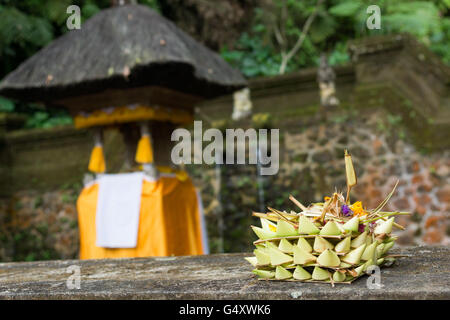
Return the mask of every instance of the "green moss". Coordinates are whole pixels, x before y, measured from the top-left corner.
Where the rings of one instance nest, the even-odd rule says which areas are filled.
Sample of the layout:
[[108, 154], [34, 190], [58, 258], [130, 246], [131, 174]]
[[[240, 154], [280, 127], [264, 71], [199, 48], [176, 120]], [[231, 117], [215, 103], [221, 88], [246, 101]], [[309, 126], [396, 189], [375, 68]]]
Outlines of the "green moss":
[[422, 229], [420, 228], [416, 228], [418, 229], [414, 232], [414, 236], [416, 237], [420, 237], [422, 233]]
[[36, 259], [35, 254], [33, 253], [29, 253], [29, 254], [25, 256], [24, 261], [31, 262], [31, 261], [35, 261]]
[[421, 215], [416, 212], [415, 211], [411, 217], [411, 220], [414, 222], [419, 223], [422, 219]]
[[71, 192], [73, 193], [68, 193], [62, 194], [61, 199], [62, 203], [67, 204], [72, 204], [76, 203], [76, 201], [78, 197], [78, 192]]
[[300, 154], [298, 154], [293, 157], [292, 160], [293, 162], [297, 162], [304, 163], [306, 160], [308, 156], [308, 154], [304, 153]]
[[69, 225], [71, 229], [74, 229], [78, 227], [78, 224], [76, 220], [72, 220], [70, 223], [70, 225]]
[[[386, 109], [390, 115], [387, 119], [389, 125], [391, 125], [391, 129], [387, 128], [384, 124], [378, 123], [379, 130], [387, 133], [391, 135], [395, 132], [395, 138], [408, 140], [425, 153], [442, 148], [448, 147], [449, 140], [442, 136], [446, 130], [443, 130], [435, 126], [434, 114], [425, 115], [428, 109], [417, 106], [400, 91], [395, 89], [395, 85], [388, 83], [382, 84], [358, 85], [355, 89], [355, 95], [353, 105], [361, 109], [367, 107], [377, 108], [381, 107]], [[382, 100], [375, 97], [384, 96]], [[446, 127], [448, 133], [448, 124]]]
[[275, 114], [277, 115], [274, 115], [273, 119], [279, 121], [288, 119], [314, 115], [316, 114], [319, 108], [319, 105], [315, 104], [313, 105], [305, 106], [301, 107], [295, 106], [289, 108], [285, 108], [285, 111], [280, 111]]
[[40, 233], [44, 235], [48, 233], [48, 225], [46, 223], [42, 223], [36, 226], [36, 230]]
[[42, 196], [38, 196], [34, 199], [33, 204], [33, 209], [37, 209], [39, 207], [43, 204], [43, 200]]
[[14, 205], [15, 210], [17, 211], [23, 208], [23, 203], [20, 201], [16, 201]]

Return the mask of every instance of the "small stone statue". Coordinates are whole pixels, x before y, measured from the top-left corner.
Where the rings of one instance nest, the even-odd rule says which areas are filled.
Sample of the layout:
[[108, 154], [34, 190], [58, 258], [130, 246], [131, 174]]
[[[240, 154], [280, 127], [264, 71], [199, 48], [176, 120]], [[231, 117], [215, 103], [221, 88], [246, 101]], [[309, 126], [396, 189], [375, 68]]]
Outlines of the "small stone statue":
[[320, 90], [321, 106], [324, 111], [328, 110], [339, 105], [339, 101], [336, 96], [335, 85], [335, 74], [333, 69], [329, 66], [328, 61], [326, 54], [322, 53], [320, 59], [320, 64], [318, 69], [317, 78], [319, 85]]
[[234, 92], [233, 96], [234, 100], [233, 110], [232, 117], [233, 120], [240, 120], [247, 117], [251, 115], [252, 109], [252, 103], [250, 99], [250, 89], [248, 88], [244, 88], [244, 89]]

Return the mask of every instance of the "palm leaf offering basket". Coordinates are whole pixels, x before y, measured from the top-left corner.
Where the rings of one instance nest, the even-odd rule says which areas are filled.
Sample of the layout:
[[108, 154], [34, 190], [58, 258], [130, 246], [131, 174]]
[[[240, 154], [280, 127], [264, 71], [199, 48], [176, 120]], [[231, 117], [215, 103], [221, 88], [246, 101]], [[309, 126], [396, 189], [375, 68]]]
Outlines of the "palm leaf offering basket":
[[292, 196], [290, 198], [302, 211], [298, 213], [293, 211], [289, 213], [270, 208], [268, 213], [252, 213], [261, 220], [261, 227], [251, 226], [253, 230], [259, 239], [254, 242], [255, 247], [254, 256], [244, 258], [255, 267], [253, 271], [259, 279], [312, 282], [331, 283], [348, 283], [369, 272], [373, 265], [378, 266], [388, 266], [394, 264], [396, 256], [388, 253], [394, 245], [396, 237], [391, 235], [393, 227], [404, 229], [401, 225], [394, 222], [394, 215], [410, 214], [406, 212], [388, 212], [382, 210], [393, 194], [398, 183], [383, 201], [375, 209], [369, 210], [365, 209], [360, 200], [351, 204], [349, 197], [351, 188], [356, 185], [357, 181], [351, 157], [345, 150], [345, 163], [347, 183], [347, 193], [345, 199], [342, 193], [335, 192], [331, 197], [325, 197], [324, 203], [314, 203], [306, 207]]

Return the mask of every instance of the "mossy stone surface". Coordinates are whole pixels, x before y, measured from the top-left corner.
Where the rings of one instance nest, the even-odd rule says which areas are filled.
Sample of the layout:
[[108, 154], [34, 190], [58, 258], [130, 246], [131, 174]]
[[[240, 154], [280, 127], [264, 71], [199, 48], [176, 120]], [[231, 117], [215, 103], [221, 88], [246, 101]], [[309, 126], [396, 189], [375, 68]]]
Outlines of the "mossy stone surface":
[[[393, 254], [403, 254], [409, 257], [399, 258], [393, 267], [381, 269], [382, 290], [371, 290], [366, 287], [366, 276], [356, 280], [350, 285], [340, 284], [335, 286], [312, 283], [256, 280], [256, 276], [252, 272], [252, 267], [244, 258], [250, 253], [220, 254], [205, 256], [96, 260], [69, 260], [20, 263], [0, 263], [0, 299], [174, 299], [324, 299], [450, 299], [450, 247], [421, 246], [391, 250]], [[70, 274], [66, 269], [73, 264], [81, 267], [81, 289], [68, 290], [66, 283]]]

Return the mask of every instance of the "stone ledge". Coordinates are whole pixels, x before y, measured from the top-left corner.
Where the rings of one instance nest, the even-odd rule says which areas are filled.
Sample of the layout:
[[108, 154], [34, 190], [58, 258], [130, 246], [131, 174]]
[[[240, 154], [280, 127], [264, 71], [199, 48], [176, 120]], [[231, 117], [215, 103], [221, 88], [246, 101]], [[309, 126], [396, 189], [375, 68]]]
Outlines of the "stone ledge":
[[[251, 266], [242, 258], [248, 255], [244, 253], [230, 254], [219, 254], [207, 256], [97, 260], [67, 260], [0, 264], [0, 299], [450, 299], [450, 247], [420, 247], [396, 249], [394, 252], [411, 256], [399, 259], [395, 266], [381, 270], [381, 281], [384, 287], [378, 290], [370, 290], [366, 288], [366, 277], [358, 279], [351, 285], [341, 284], [333, 288], [327, 284], [292, 282], [258, 281], [251, 272]], [[66, 281], [70, 275], [66, 267], [78, 264], [81, 268], [81, 289], [67, 290]]]

